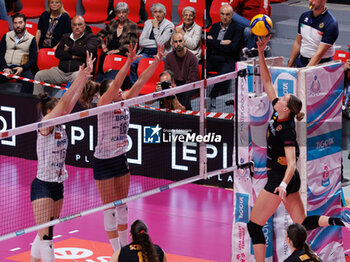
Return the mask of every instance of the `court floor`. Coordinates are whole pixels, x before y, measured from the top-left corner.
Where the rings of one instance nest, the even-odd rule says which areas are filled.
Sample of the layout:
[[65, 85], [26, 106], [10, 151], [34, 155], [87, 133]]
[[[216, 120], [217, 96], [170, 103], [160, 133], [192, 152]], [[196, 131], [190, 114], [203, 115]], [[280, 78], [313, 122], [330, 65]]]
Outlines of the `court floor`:
[[[196, 262], [215, 261], [230, 262], [231, 250], [230, 246], [231, 240], [233, 195], [231, 190], [189, 184], [154, 195], [133, 201], [129, 203], [129, 220], [142, 219], [148, 224], [150, 234], [154, 242], [158, 244], [166, 251], [170, 262], [181, 261]], [[103, 262], [108, 260], [112, 252], [103, 228], [103, 216], [102, 211], [94, 214], [72, 220], [56, 226], [54, 234], [56, 261], [97, 262]], [[2, 241], [0, 247], [0, 261], [29, 261], [30, 251], [30, 244], [34, 238], [34, 232], [8, 240]], [[343, 229], [344, 237], [344, 248], [350, 256], [350, 232]]]

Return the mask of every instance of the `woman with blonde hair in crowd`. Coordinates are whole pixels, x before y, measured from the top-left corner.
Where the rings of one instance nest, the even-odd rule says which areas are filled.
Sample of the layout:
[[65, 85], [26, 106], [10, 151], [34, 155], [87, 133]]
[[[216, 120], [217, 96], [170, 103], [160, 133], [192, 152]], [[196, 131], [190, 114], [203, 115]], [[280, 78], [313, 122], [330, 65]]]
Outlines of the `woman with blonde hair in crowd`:
[[47, 5], [47, 10], [42, 13], [39, 19], [37, 32], [35, 36], [39, 49], [44, 48], [51, 48], [56, 49], [57, 46], [63, 34], [72, 32], [71, 23], [70, 17], [63, 7], [62, 0], [48, 0]]

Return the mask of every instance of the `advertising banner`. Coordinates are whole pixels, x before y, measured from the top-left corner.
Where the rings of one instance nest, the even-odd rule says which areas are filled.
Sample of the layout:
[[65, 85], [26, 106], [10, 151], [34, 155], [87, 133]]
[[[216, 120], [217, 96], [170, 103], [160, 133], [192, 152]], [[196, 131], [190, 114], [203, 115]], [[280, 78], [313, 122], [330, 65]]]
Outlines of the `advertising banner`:
[[[132, 174], [176, 181], [191, 177], [199, 173], [198, 161], [199, 157], [199, 142], [197, 141], [199, 132], [199, 117], [195, 116], [137, 108], [130, 108], [131, 118], [128, 136], [129, 144], [128, 161]], [[92, 168], [93, 154], [97, 139], [97, 117], [90, 117], [78, 121], [70, 122], [65, 125], [69, 139], [69, 145], [65, 164], [80, 167]], [[233, 139], [233, 120], [207, 118], [207, 136], [202, 138], [207, 142], [208, 164], [208, 171], [211, 171], [232, 166], [232, 161]], [[26, 96], [11, 94], [0, 94], [0, 131], [2, 131], [39, 121], [36, 106], [39, 101], [32, 96]], [[27, 159], [36, 160], [36, 132], [31, 132], [1, 140], [0, 141], [0, 155], [11, 156]], [[200, 181], [198, 183], [226, 188], [232, 188], [233, 174], [224, 174]], [[81, 111], [81, 107], [77, 106], [74, 111]], [[153, 130], [157, 127], [158, 131], [152, 136]], [[159, 172], [154, 172], [155, 166]]]
[[[340, 194], [341, 186], [340, 180], [341, 158], [341, 130], [342, 126], [341, 121], [341, 109], [343, 93], [343, 85], [344, 81], [343, 76], [343, 64], [339, 63], [321, 67], [315, 67], [305, 70], [305, 84], [307, 99], [307, 170], [308, 176], [307, 189], [308, 193], [307, 198], [307, 215], [320, 215], [339, 216], [341, 211], [341, 198]], [[323, 261], [345, 261], [344, 251], [342, 244], [342, 227], [330, 226], [311, 231], [308, 236], [308, 240], [312, 248], [319, 254]]]

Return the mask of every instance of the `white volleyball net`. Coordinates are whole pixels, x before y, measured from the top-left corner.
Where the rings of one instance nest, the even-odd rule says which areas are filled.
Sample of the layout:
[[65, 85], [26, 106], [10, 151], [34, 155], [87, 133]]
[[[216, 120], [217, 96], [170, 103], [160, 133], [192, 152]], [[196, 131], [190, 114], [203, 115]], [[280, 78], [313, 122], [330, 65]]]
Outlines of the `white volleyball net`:
[[[21, 96], [4, 92], [0, 98], [0, 184], [1, 208], [0, 241], [63, 222], [98, 211], [191, 182], [232, 188], [232, 161], [234, 124], [233, 103], [234, 96], [233, 91], [216, 99], [216, 110], [207, 111], [205, 96], [207, 86], [203, 80], [194, 83], [100, 107], [85, 110], [78, 104], [72, 114], [38, 123], [37, 104], [39, 100], [33, 96]], [[94, 153], [98, 134], [97, 123], [97, 116], [111, 111], [117, 118], [119, 112], [129, 108], [130, 122], [127, 138], [128, 142], [126, 155], [131, 174], [129, 183], [118, 189], [127, 192], [120, 197], [112, 197], [113, 201], [103, 205], [93, 174]], [[31, 199], [39, 199], [47, 196], [47, 186], [33, 182], [38, 174], [38, 153], [44, 158], [48, 155], [37, 146], [38, 128], [55, 127], [53, 137], [53, 147], [48, 150], [59, 152], [61, 144], [67, 143], [65, 166], [69, 177], [51, 190], [57, 199], [63, 198], [62, 210], [58, 219], [52, 218], [50, 214], [40, 223], [35, 219]], [[191, 100], [193, 111], [164, 109], [159, 101], [170, 99], [177, 94], [194, 90], [198, 93]], [[206, 80], [209, 87], [217, 82], [236, 78], [236, 72]], [[47, 205], [40, 205], [40, 214], [47, 212]], [[52, 161], [51, 165], [54, 170], [61, 170], [58, 164]], [[62, 136], [62, 130], [67, 133], [67, 141]], [[125, 173], [125, 169], [117, 172]], [[103, 193], [108, 192], [108, 186]], [[62, 126], [61, 130], [56, 128]]]

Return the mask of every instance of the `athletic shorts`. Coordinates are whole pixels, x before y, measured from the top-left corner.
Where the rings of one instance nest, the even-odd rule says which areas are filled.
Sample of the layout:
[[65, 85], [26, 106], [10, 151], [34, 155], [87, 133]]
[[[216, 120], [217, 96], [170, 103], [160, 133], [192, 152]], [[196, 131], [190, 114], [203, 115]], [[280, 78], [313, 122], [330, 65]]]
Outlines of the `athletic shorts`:
[[[264, 188], [267, 192], [274, 193], [274, 190], [278, 187], [283, 180], [285, 173], [285, 169], [272, 169], [267, 171], [267, 174], [268, 180]], [[295, 170], [295, 172], [292, 178], [287, 187], [287, 195], [294, 193], [299, 191], [301, 182], [298, 170]], [[278, 195], [278, 193], [275, 193], [276, 194]]]
[[46, 198], [50, 198], [56, 201], [63, 199], [63, 194], [64, 188], [63, 183], [53, 182], [49, 182], [43, 181], [37, 178], [35, 178], [32, 183], [31, 186], [31, 201], [33, 201], [37, 199]]
[[123, 154], [116, 157], [108, 159], [99, 159], [94, 157], [93, 162], [93, 169], [94, 179], [97, 180], [103, 180], [115, 177], [120, 177], [125, 175], [130, 172], [126, 156], [127, 155]]

